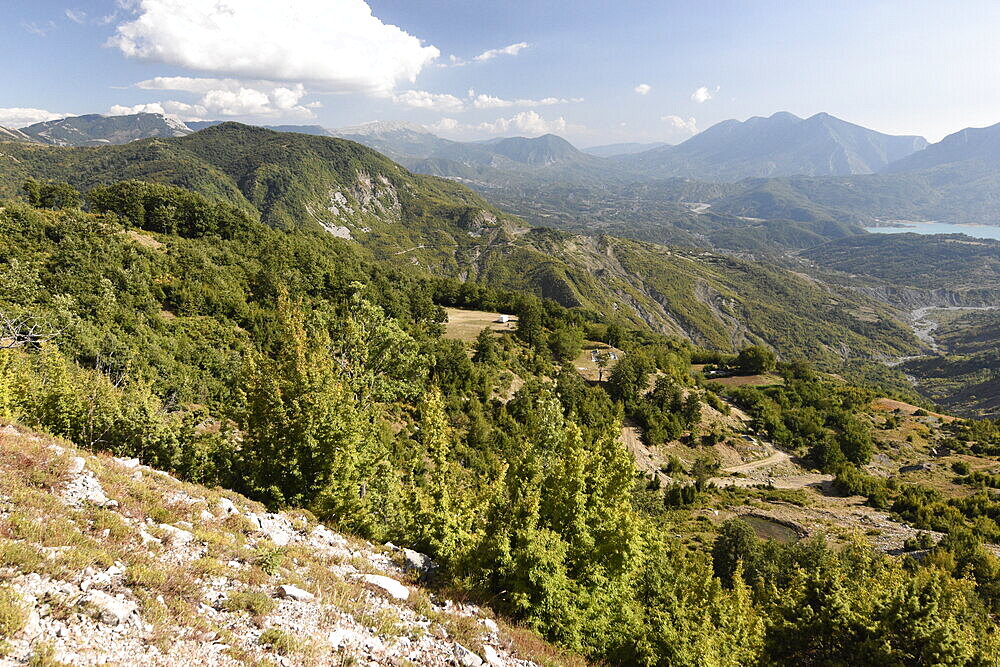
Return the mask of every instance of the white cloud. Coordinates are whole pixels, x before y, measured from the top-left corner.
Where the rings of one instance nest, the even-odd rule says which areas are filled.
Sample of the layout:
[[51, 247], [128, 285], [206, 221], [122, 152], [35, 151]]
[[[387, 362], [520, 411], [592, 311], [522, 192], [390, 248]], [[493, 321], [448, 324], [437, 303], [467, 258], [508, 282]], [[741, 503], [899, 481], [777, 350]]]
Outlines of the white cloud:
[[305, 81], [332, 92], [363, 92], [388, 96], [400, 81], [413, 81], [422, 68], [438, 57], [440, 51], [393, 25], [382, 23], [363, 0], [297, 0], [291, 3], [266, 0], [133, 0], [134, 20], [120, 25], [108, 44], [119, 48], [126, 57], [169, 64], [199, 71], [227, 73], [241, 77], [283, 81]]
[[52, 20], [47, 22], [21, 22], [21, 27], [28, 32], [40, 37], [44, 37], [55, 29], [55, 24]]
[[58, 113], [36, 108], [0, 108], [0, 126], [18, 129], [36, 123], [68, 117], [75, 114], [65, 113]]
[[661, 120], [665, 121], [674, 129], [690, 135], [694, 135], [698, 132], [696, 119], [692, 117], [685, 120], [684, 118], [676, 115], [666, 115], [661, 117]]
[[80, 10], [76, 10], [67, 8], [64, 12], [66, 18], [73, 22], [78, 24], [82, 24], [86, 22], [87, 15], [85, 11]]
[[320, 106], [318, 102], [302, 104], [301, 100], [308, 92], [302, 84], [284, 84], [267, 81], [245, 81], [234, 79], [179, 77], [158, 77], [136, 83], [139, 88], [147, 90], [180, 91], [200, 95], [198, 102], [191, 104], [172, 100], [138, 105], [131, 107], [116, 105], [111, 112], [115, 115], [141, 112], [162, 113], [176, 116], [182, 120], [199, 120], [223, 116], [243, 116], [270, 117], [287, 116], [306, 119], [316, 116], [311, 109]]
[[112, 105], [107, 113], [112, 116], [151, 113], [174, 117], [183, 120], [205, 120], [204, 116], [207, 111], [204, 107], [174, 101], [159, 102], [138, 104], [130, 106], [120, 105]]
[[564, 98], [548, 97], [536, 100], [530, 99], [521, 99], [509, 100], [486, 94], [476, 94], [474, 90], [470, 90], [468, 96], [472, 107], [476, 109], [483, 109], [517, 107], [529, 108], [562, 104], [578, 103], [583, 101], [583, 98]]
[[456, 119], [444, 117], [436, 123], [426, 126], [430, 131], [440, 133], [451, 133], [462, 128], [463, 127]]
[[447, 113], [456, 113], [463, 112], [473, 109], [488, 109], [517, 107], [524, 108], [530, 108], [583, 102], [583, 98], [564, 98], [548, 97], [540, 99], [506, 99], [486, 94], [478, 94], [473, 90], [469, 90], [465, 99], [449, 94], [432, 93], [418, 90], [407, 90], [393, 96], [393, 102], [414, 108], [439, 111]]
[[721, 87], [717, 86], [711, 91], [707, 86], [701, 86], [692, 93], [691, 96], [692, 101], [699, 103], [703, 103], [713, 98], [714, 94], [718, 93]]
[[566, 132], [567, 124], [562, 116], [553, 120], [547, 120], [534, 111], [523, 111], [510, 118], [500, 118], [493, 122], [484, 122], [477, 125], [478, 129], [494, 134], [505, 134], [513, 132], [539, 135], [549, 133]]
[[653, 89], [650, 85], [645, 83], [641, 83], [635, 87], [634, 91], [641, 95], [646, 95]]
[[462, 137], [466, 138], [485, 135], [509, 135], [513, 134], [535, 136], [550, 133], [582, 132], [586, 129], [582, 126], [568, 123], [563, 117], [552, 119], [546, 119], [533, 110], [520, 112], [509, 118], [499, 118], [494, 121], [490, 121], [473, 124], [462, 123], [452, 118], [443, 118], [436, 123], [426, 126], [431, 132], [457, 137]]
[[448, 112], [459, 112], [465, 110], [465, 103], [459, 98], [449, 94], [439, 94], [415, 90], [408, 90], [393, 96], [393, 102], [414, 108]]
[[516, 56], [520, 51], [529, 47], [529, 44], [525, 42], [520, 42], [500, 48], [490, 49], [474, 57], [474, 60], [480, 62], [490, 60], [502, 55], [507, 55]]

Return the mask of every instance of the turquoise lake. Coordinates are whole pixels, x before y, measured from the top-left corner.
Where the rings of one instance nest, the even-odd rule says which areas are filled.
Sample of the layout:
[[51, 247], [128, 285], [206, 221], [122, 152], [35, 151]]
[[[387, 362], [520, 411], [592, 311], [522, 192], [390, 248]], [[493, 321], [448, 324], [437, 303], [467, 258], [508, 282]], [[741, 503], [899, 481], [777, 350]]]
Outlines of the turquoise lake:
[[914, 222], [911, 226], [901, 227], [866, 227], [867, 231], [875, 233], [905, 233], [909, 232], [923, 234], [952, 234], [959, 233], [978, 238], [993, 239], [1000, 240], [1000, 226], [993, 226], [928, 222]]

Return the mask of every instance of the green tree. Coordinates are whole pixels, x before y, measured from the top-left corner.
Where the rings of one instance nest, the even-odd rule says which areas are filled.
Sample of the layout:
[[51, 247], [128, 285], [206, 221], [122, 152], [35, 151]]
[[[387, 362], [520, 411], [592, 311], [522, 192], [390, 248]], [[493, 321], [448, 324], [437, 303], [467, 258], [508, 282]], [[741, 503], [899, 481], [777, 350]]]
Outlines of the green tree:
[[748, 566], [759, 551], [759, 541], [751, 526], [740, 518], [727, 520], [721, 527], [712, 547], [712, 557], [714, 574], [728, 587], [732, 587], [734, 583], [734, 578], [739, 568]]
[[486, 327], [478, 334], [473, 346], [473, 361], [477, 363], [490, 364], [490, 365], [500, 362], [500, 349], [496, 340], [496, 336], [490, 328]]
[[760, 345], [756, 345], [742, 349], [735, 360], [734, 365], [742, 372], [750, 374], [757, 374], [769, 372], [774, 370], [776, 366], [776, 357], [774, 353], [770, 348]]
[[576, 358], [582, 348], [583, 340], [583, 330], [577, 327], [560, 327], [551, 333], [548, 338], [548, 344], [556, 359], [562, 363], [567, 363]]

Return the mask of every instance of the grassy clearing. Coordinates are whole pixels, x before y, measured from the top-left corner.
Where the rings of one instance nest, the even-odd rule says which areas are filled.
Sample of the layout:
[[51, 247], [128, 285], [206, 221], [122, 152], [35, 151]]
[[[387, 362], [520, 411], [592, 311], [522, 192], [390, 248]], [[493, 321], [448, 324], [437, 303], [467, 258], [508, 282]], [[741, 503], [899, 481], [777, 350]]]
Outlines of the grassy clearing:
[[729, 388], [746, 386], [758, 387], [780, 385], [785, 381], [779, 376], [771, 374], [757, 374], [755, 375], [740, 375], [718, 378], [710, 378], [711, 383], [716, 383]]
[[501, 323], [501, 313], [473, 310], [468, 310], [453, 308], [446, 308], [448, 319], [444, 336], [448, 338], [471, 342], [475, 339], [484, 328], [488, 328], [500, 334], [512, 333], [517, 328], [517, 316], [508, 315], [509, 323]]
[[601, 376], [600, 370], [593, 358], [594, 351], [598, 350], [615, 355], [616, 359], [609, 359], [608, 364], [603, 372], [602, 379], [606, 381], [612, 370], [624, 353], [618, 349], [599, 342], [591, 341], [585, 341], [580, 353], [572, 363], [577, 370], [586, 380], [597, 382]]

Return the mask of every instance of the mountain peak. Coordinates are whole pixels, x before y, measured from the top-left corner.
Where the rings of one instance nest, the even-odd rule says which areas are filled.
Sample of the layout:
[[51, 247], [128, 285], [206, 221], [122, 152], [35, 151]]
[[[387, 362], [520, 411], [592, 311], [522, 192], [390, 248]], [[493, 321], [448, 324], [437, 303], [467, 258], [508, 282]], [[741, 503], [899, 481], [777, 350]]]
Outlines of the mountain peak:
[[92, 146], [128, 143], [132, 141], [149, 138], [170, 138], [189, 134], [193, 131], [177, 118], [154, 113], [140, 113], [119, 116], [91, 114], [41, 122], [22, 128], [21, 132], [42, 143], [63, 146]]
[[768, 117], [755, 116], [744, 121], [729, 120], [720, 122], [679, 145], [657, 149], [624, 160], [645, 173], [660, 176], [683, 176], [708, 180], [734, 181], [752, 177], [813, 176], [841, 176], [879, 172], [890, 162], [905, 157], [927, 145], [922, 137], [888, 135], [842, 120], [822, 111], [805, 120], [787, 111], [779, 111]]

